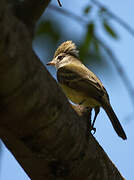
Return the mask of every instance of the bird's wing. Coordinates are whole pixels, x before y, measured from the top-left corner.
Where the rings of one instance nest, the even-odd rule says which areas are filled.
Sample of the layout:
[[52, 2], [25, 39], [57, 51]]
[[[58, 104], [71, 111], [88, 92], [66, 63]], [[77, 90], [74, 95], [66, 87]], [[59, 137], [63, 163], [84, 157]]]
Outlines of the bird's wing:
[[73, 64], [71, 64], [62, 67], [58, 69], [57, 74], [57, 78], [60, 84], [66, 85], [67, 86], [78, 91], [80, 91], [86, 94], [88, 95], [86, 96], [91, 96], [91, 97], [96, 99], [96, 100], [100, 101], [100, 98], [105, 95], [108, 101], [109, 99], [108, 95], [100, 80], [96, 77], [94, 73], [92, 72], [87, 68], [83, 65], [84, 66], [77, 66], [77, 70]]

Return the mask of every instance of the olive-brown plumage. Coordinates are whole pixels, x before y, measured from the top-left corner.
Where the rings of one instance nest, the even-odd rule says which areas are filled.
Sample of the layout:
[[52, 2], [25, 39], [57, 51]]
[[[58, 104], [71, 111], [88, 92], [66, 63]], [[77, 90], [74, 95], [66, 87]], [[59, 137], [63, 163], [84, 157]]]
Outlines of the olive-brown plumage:
[[78, 58], [78, 51], [75, 45], [72, 41], [66, 41], [59, 46], [55, 53], [54, 58], [51, 62], [48, 63], [48, 65], [54, 65], [57, 69], [57, 78], [60, 85], [62, 87], [65, 94], [73, 103], [78, 104], [82, 102], [82, 105], [86, 107], [91, 107], [95, 109], [95, 115], [94, 122], [96, 118], [100, 108], [101, 107], [104, 109], [108, 116], [117, 134], [123, 139], [127, 139], [126, 135], [117, 117], [112, 108], [110, 103], [108, 94], [106, 90], [101, 82], [98, 77], [85, 66], [81, 62]]

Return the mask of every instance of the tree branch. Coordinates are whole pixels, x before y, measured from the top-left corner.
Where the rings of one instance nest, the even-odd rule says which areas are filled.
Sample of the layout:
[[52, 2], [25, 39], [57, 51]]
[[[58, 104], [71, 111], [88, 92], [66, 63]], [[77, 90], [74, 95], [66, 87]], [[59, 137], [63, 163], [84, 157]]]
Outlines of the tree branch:
[[6, 128], [4, 127], [0, 127], [0, 137], [6, 146], [12, 153], [22, 167], [29, 177], [33, 180], [43, 180], [45, 176], [45, 179], [48, 180], [52, 180], [51, 172], [49, 167], [48, 166], [48, 162], [44, 158], [36, 156], [34, 152], [29, 148], [28, 148], [26, 144], [22, 142], [22, 141]]
[[109, 16], [117, 22], [125, 29], [133, 36], [134, 36], [134, 29], [128, 24], [124, 21], [118, 16], [116, 14], [109, 10], [108, 9], [107, 7], [98, 1], [96, 0], [91, 0], [93, 3], [101, 9], [105, 9], [105, 11], [107, 14]]
[[1, 0], [0, 3], [0, 53], [0, 99], [1, 97], [0, 106], [0, 137], [27, 173], [31, 179], [35, 180], [54, 179], [82, 180], [86, 179], [90, 180], [94, 179], [113, 180], [123, 180], [123, 178], [119, 172], [110, 160], [91, 134], [89, 134], [89, 138], [87, 142], [86, 126], [87, 124], [83, 116], [79, 117], [71, 107], [58, 85], [45, 68], [34, 53], [32, 49], [32, 39], [26, 26], [13, 15], [12, 11], [5, 0]]
[[33, 27], [39, 18], [43, 13], [46, 7], [47, 7], [51, 0], [25, 0], [23, 1], [16, 1], [14, 2], [16, 3], [12, 4], [15, 15], [27, 25], [30, 26], [32, 25]]
[[129, 79], [123, 68], [119, 62], [119, 61], [114, 54], [110, 49], [106, 43], [103, 43], [105, 42], [101, 40], [100, 37], [98, 39], [97, 36], [94, 36], [94, 38], [101, 46], [102, 47], [103, 47], [106, 52], [112, 61], [112, 62], [121, 78], [124, 84], [126, 89], [129, 93], [131, 102], [132, 102], [134, 108], [134, 97], [133, 99], [134, 95], [134, 88], [133, 88]]
[[76, 15], [76, 14], [69, 11], [63, 8], [60, 8], [52, 4], [50, 4], [48, 8], [62, 14], [62, 15], [67, 16], [70, 18], [72, 18], [80, 23], [81, 23], [85, 24], [83, 25], [88, 24], [89, 21], [86, 20], [80, 16]]

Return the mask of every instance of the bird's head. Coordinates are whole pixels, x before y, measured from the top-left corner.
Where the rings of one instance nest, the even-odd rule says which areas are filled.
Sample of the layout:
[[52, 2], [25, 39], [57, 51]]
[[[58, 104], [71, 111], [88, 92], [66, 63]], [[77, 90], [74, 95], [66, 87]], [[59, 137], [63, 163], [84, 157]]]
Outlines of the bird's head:
[[77, 58], [78, 58], [79, 54], [79, 50], [78, 52], [76, 45], [71, 41], [68, 41], [64, 42], [59, 46], [55, 52], [53, 60], [47, 63], [47, 65], [52, 65], [56, 67], [57, 68], [58, 68], [69, 62], [72, 59], [69, 57], [73, 56]]

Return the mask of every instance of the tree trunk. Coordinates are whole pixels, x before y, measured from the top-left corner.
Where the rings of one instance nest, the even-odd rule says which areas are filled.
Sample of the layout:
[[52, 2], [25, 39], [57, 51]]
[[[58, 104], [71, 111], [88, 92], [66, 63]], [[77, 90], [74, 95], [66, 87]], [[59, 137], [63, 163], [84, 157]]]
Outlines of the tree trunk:
[[34, 24], [50, 1], [28, 0], [23, 2], [19, 1], [23, 4], [16, 4], [14, 0], [11, 5], [7, 0], [1, 0], [0, 3], [0, 100], [0, 136], [7, 147], [12, 153], [25, 171], [32, 180], [66, 179], [73, 180], [75, 179], [80, 180], [123, 180], [123, 178], [117, 169], [110, 160], [93, 136], [90, 133], [87, 140], [87, 128], [86, 117], [78, 115], [69, 104], [67, 99], [57, 84], [35, 54], [32, 48], [32, 35]]

